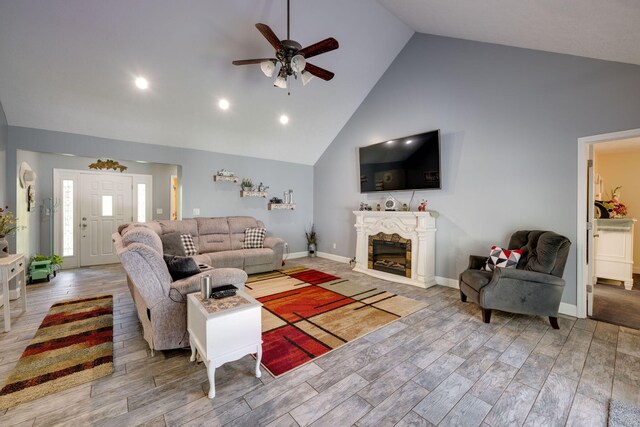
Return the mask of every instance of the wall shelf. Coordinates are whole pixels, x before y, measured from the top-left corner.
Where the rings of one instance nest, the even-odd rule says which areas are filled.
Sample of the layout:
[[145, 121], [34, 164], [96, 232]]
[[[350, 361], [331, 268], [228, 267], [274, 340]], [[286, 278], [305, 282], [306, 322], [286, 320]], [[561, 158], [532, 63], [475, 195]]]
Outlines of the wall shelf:
[[295, 210], [295, 204], [287, 203], [269, 203], [268, 206], [268, 210]]
[[214, 175], [213, 180], [216, 182], [230, 182], [237, 183], [239, 180], [240, 179], [236, 176], [228, 176]]
[[263, 191], [264, 192], [258, 191], [249, 191], [241, 190], [240, 193], [240, 197], [259, 197], [266, 198], [268, 195], [268, 193]]

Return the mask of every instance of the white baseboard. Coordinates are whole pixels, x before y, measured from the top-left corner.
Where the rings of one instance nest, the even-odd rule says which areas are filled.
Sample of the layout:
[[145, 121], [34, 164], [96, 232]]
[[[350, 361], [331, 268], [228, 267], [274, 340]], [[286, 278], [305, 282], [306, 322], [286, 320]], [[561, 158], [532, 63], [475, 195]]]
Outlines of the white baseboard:
[[577, 306], [572, 304], [562, 303], [561, 301], [558, 312], [561, 314], [568, 315], [568, 316], [577, 317]]
[[322, 252], [317, 252], [317, 256], [318, 256], [322, 258], [329, 259], [338, 262], [344, 263], [348, 263], [352, 260], [350, 258], [333, 254]]
[[304, 251], [302, 252], [292, 252], [294, 253], [285, 254], [283, 258], [286, 260], [291, 259], [302, 258], [308, 256], [308, 252]]
[[435, 280], [437, 284], [443, 286], [453, 288], [455, 289], [459, 289], [459, 284], [458, 280], [454, 279], [447, 278], [439, 276], [435, 276]]

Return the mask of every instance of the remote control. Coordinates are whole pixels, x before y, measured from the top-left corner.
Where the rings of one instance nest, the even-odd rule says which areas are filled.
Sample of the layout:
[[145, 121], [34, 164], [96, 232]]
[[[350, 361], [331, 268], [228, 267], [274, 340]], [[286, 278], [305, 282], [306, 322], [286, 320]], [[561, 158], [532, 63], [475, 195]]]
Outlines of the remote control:
[[223, 285], [212, 289], [211, 293], [211, 297], [215, 299], [223, 298], [235, 295], [238, 289], [238, 288], [232, 285]]

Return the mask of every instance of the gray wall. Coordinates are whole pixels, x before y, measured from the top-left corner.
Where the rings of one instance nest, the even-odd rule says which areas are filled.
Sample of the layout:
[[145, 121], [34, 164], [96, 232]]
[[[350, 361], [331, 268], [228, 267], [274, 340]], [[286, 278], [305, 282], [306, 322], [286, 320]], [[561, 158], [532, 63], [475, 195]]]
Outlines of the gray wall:
[[[15, 202], [16, 157], [18, 149], [50, 153], [68, 153], [93, 159], [106, 157], [130, 161], [141, 160], [156, 163], [175, 164], [181, 166], [182, 206], [182, 216], [186, 218], [193, 217], [193, 208], [200, 208], [200, 216], [216, 216], [249, 215], [264, 221], [269, 233], [283, 238], [288, 242], [290, 252], [306, 251], [304, 229], [312, 222], [313, 206], [313, 166], [203, 151], [138, 143], [28, 128], [9, 126], [9, 137], [7, 153], [8, 165], [7, 175], [15, 183], [8, 186], [8, 198], [11, 203]], [[297, 207], [296, 211], [267, 211], [267, 199], [257, 198], [240, 198], [239, 185], [225, 182], [214, 182], [212, 177], [215, 172], [223, 168], [234, 171], [240, 176], [252, 178], [255, 183], [261, 181], [270, 186], [269, 193], [281, 197], [283, 191], [293, 189]]]
[[8, 125], [5, 113], [0, 101], [0, 206], [3, 207], [7, 204], [6, 182], [7, 178], [6, 173], [7, 166], [6, 159], [6, 151], [8, 143]]
[[[441, 129], [442, 190], [417, 192], [414, 201], [427, 197], [430, 209], [438, 211], [436, 249], [436, 276], [455, 279], [466, 266], [469, 253], [487, 255], [491, 244], [506, 244], [511, 233], [518, 229], [551, 229], [576, 241], [577, 167], [577, 138], [592, 135], [640, 127], [640, 67], [636, 66], [421, 34], [415, 34], [314, 167], [314, 217], [319, 237], [319, 250], [347, 257], [354, 257], [356, 240], [353, 211], [362, 200], [374, 204], [387, 195], [359, 194], [357, 147], [434, 129]], [[564, 276], [567, 281], [563, 302], [576, 304], [576, 253], [574, 244]], [[409, 202], [411, 192], [393, 193], [402, 202]]]

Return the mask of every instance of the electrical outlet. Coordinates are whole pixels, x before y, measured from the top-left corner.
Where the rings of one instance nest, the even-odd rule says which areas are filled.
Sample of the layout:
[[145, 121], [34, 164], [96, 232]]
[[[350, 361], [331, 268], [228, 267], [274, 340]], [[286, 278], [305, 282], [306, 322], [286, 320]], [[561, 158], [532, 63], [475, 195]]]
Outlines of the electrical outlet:
[[194, 208], [193, 211], [193, 215], [196, 216], [196, 215], [200, 215], [200, 209], [198, 208]]
[[336, 249], [337, 247], [337, 245], [334, 241], [333, 245], [333, 249]]
[[156, 214], [163, 214], [163, 209], [161, 208], [157, 208], [156, 210]]

